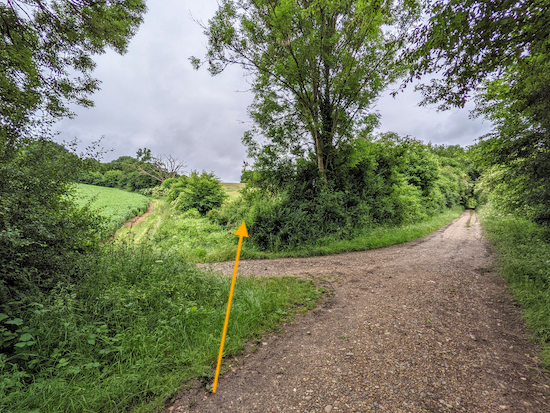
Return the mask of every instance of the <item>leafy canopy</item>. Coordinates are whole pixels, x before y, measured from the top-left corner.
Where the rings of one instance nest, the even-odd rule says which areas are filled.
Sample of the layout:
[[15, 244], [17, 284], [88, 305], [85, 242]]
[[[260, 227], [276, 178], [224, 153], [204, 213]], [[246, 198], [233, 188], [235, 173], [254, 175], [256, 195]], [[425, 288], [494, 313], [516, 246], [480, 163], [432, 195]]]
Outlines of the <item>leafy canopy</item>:
[[[417, 32], [416, 64], [413, 74], [418, 75], [440, 71], [441, 77], [419, 87], [425, 95], [424, 103], [440, 103], [440, 110], [463, 105], [474, 95], [476, 99], [475, 114], [486, 118], [494, 124], [491, 133], [481, 138], [473, 153], [477, 162], [491, 176], [496, 169], [510, 183], [518, 183], [516, 189], [523, 193], [523, 202], [539, 212], [535, 219], [550, 224], [550, 183], [547, 178], [550, 174], [550, 53], [550, 3], [545, 0], [508, 0], [496, 2], [487, 0], [439, 0], [434, 3], [429, 24]], [[503, 165], [507, 168], [491, 169], [491, 165]]]
[[124, 53], [129, 40], [135, 33], [146, 9], [144, 0], [11, 0], [0, 4], [0, 55], [2, 62], [0, 66], [0, 93], [2, 97], [0, 107], [0, 156], [7, 156], [13, 152], [23, 137], [36, 135], [45, 131], [36, 128], [37, 124], [71, 115], [69, 104], [92, 106], [89, 95], [98, 89], [99, 82], [90, 75], [95, 66], [91, 56], [102, 53], [109, 47], [119, 53]]
[[[376, 122], [376, 116], [369, 112], [369, 108], [381, 90], [403, 73], [404, 66], [397, 58], [397, 53], [403, 46], [406, 33], [418, 19], [419, 7], [416, 1], [361, 0], [256, 0], [241, 1], [223, 0], [217, 12], [205, 28], [209, 44], [205, 60], [190, 58], [196, 68], [207, 61], [212, 75], [220, 74], [230, 64], [239, 64], [252, 78], [251, 83], [255, 97], [249, 111], [255, 126], [243, 139], [258, 167], [273, 168], [293, 161], [298, 157], [312, 157], [316, 163], [320, 176], [326, 184], [341, 162], [337, 153], [359, 130], [370, 129]], [[266, 137], [267, 142], [260, 143], [260, 136]]]
[[431, 84], [419, 86], [425, 97], [425, 104], [440, 103], [440, 109], [448, 109], [454, 106], [461, 107], [474, 95], [478, 86], [485, 81], [500, 77], [506, 68], [526, 60], [543, 44], [547, 44], [550, 19], [549, 10], [550, 4], [545, 0], [506, 0], [502, 1], [482, 0], [436, 0], [431, 3], [429, 22], [416, 30], [414, 37], [415, 42], [409, 47], [415, 62], [412, 72], [418, 78], [424, 74], [437, 72], [442, 76], [431, 80]]

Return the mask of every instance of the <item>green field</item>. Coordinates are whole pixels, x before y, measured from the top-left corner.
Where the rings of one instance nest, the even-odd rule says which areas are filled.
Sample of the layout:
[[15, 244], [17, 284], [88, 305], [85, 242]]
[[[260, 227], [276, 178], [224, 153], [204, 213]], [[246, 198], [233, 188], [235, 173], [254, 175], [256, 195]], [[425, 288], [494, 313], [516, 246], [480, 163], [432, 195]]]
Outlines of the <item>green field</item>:
[[236, 198], [240, 195], [239, 191], [243, 188], [244, 188], [246, 184], [244, 183], [222, 183], [222, 186], [226, 192], [227, 195], [232, 199]]
[[129, 219], [137, 215], [143, 214], [147, 210], [149, 203], [149, 199], [143, 195], [133, 192], [129, 192], [114, 188], [110, 188], [83, 184], [76, 184], [76, 189], [75, 198], [78, 204], [83, 205], [90, 203], [91, 208], [97, 211], [109, 220], [109, 226], [113, 231], [120, 227]]

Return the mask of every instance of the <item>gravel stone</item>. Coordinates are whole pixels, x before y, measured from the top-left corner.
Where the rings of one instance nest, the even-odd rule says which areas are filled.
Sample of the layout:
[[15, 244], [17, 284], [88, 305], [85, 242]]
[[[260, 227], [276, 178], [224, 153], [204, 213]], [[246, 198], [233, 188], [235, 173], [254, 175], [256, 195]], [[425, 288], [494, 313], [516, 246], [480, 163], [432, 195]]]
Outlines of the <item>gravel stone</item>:
[[[294, 276], [314, 281], [330, 291], [315, 309], [297, 317], [273, 336], [262, 338], [267, 345], [248, 344], [244, 354], [224, 361], [225, 373], [219, 380], [216, 395], [209, 391], [210, 382], [195, 380], [188, 384], [168, 411], [173, 413], [284, 412], [390, 412], [394, 413], [449, 412], [486, 413], [491, 412], [550, 413], [550, 382], [536, 355], [541, 350], [529, 340], [530, 334], [502, 278], [493, 271], [494, 256], [488, 243], [483, 239], [476, 212], [471, 218], [468, 210], [459, 219], [422, 239], [381, 249], [330, 256], [294, 259], [244, 260], [239, 263], [239, 276]], [[210, 265], [216, 270], [231, 277], [234, 261]]]

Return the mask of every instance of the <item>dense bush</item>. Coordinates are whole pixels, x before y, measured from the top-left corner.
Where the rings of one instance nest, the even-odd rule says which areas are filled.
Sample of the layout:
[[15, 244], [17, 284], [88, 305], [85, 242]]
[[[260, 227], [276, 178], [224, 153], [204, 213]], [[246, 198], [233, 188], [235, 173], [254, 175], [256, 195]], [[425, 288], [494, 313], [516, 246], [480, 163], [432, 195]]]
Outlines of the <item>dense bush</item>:
[[54, 288], [58, 282], [74, 276], [74, 257], [80, 253], [88, 252], [96, 248], [98, 242], [103, 236], [102, 232], [103, 224], [102, 220], [87, 208], [77, 207], [67, 195], [70, 191], [71, 184], [68, 180], [83, 166], [78, 158], [56, 145], [46, 141], [41, 141], [20, 148], [14, 157], [0, 165], [0, 308], [10, 302], [24, 300], [29, 293], [36, 293]]
[[249, 189], [243, 191], [241, 198], [231, 202], [221, 210], [210, 213], [209, 217], [220, 224], [234, 226], [245, 220], [249, 229], [250, 238], [260, 249], [273, 250], [292, 249], [328, 236], [346, 239], [373, 226], [411, 224], [421, 221], [448, 208], [466, 204], [465, 184], [467, 177], [465, 165], [458, 159], [453, 162], [453, 153], [441, 148], [428, 146], [409, 138], [401, 138], [394, 134], [385, 134], [374, 140], [356, 139], [351, 146], [343, 151], [340, 158], [340, 164], [326, 186], [319, 177], [316, 162], [312, 159], [300, 159], [278, 163], [276, 169], [270, 169], [274, 164], [260, 164], [253, 173], [248, 173]]
[[168, 180], [167, 187], [168, 185], [168, 200], [170, 201], [174, 201], [179, 197], [180, 193], [184, 190], [187, 185], [187, 176], [183, 176], [179, 177], [174, 180]]
[[197, 171], [193, 171], [191, 175], [180, 181], [182, 186], [176, 186], [179, 184], [172, 184], [171, 189], [171, 194], [177, 189], [181, 189], [173, 203], [176, 208], [183, 211], [189, 209], [196, 209], [202, 216], [211, 210], [220, 207], [227, 196], [223, 188], [219, 179], [212, 173], [203, 172], [199, 175]]

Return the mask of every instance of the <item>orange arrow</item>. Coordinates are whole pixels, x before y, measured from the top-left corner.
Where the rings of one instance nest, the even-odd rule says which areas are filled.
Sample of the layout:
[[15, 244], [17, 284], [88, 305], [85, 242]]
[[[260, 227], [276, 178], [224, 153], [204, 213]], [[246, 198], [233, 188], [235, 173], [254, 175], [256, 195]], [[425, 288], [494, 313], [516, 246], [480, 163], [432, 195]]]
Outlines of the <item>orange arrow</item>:
[[215, 376], [213, 386], [212, 393], [216, 392], [217, 385], [221, 363], [224, 345], [228, 323], [231, 306], [232, 299], [236, 277], [239, 259], [243, 240], [243, 237], [248, 237], [248, 232], [245, 223], [243, 222], [234, 235], [240, 236], [239, 240], [233, 275], [230, 290], [224, 325], [223, 330], [220, 348]]

